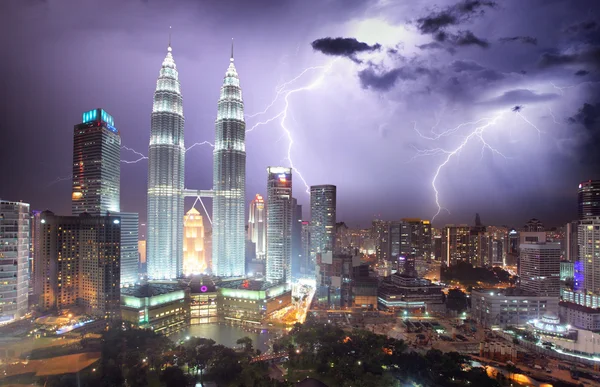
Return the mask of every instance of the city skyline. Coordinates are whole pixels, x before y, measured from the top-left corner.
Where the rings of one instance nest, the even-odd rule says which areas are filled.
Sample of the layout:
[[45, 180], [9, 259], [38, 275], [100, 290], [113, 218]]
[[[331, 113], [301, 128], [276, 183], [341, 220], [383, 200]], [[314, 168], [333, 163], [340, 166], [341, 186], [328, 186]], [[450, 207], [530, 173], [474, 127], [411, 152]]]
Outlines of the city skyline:
[[[280, 113], [287, 102], [290, 106], [285, 122], [295, 140], [290, 150], [295, 165], [309, 185], [334, 184], [339, 188], [338, 217], [351, 225], [365, 225], [378, 214], [390, 214], [385, 218], [417, 217], [430, 220], [437, 211], [431, 181], [444, 155], [420, 157], [416, 149], [450, 149], [458, 143], [456, 136], [441, 136], [438, 141], [426, 140], [460, 124], [502, 115], [500, 126], [508, 128], [507, 137], [494, 126], [487, 138], [507, 159], [486, 149], [480, 162], [482, 144], [472, 144], [439, 175], [440, 204], [451, 212], [440, 212], [433, 225], [467, 223], [476, 211], [482, 214], [486, 224], [519, 225], [532, 216], [557, 226], [574, 218], [573, 189], [581, 181], [597, 178], [592, 171], [597, 161], [587, 153], [586, 140], [595, 141], [595, 62], [574, 55], [559, 64], [551, 53], [565, 54], [568, 45], [578, 41], [582, 50], [589, 48], [598, 26], [580, 27], [589, 18], [582, 6], [575, 9], [557, 1], [543, 8], [548, 24], [528, 23], [524, 15], [536, 5], [507, 2], [501, 7], [482, 8], [483, 14], [461, 15], [456, 24], [435, 27], [448, 35], [463, 27], [479, 38], [463, 45], [437, 41], [421, 22], [432, 14], [428, 0], [414, 6], [407, 2], [370, 8], [359, 4], [343, 7], [338, 0], [324, 5], [316, 5], [323, 16], [316, 18], [303, 10], [297, 13], [298, 27], [290, 30], [289, 37], [274, 36], [272, 28], [294, 25], [282, 7], [270, 6], [255, 18], [225, 17], [223, 5], [194, 5], [186, 3], [171, 9], [161, 2], [151, 5], [140, 3], [119, 10], [114, 3], [107, 4], [106, 16], [115, 26], [100, 39], [91, 26], [60, 29], [49, 20], [56, 15], [66, 26], [91, 11], [84, 5], [67, 10], [58, 4], [2, 5], [24, 19], [32, 32], [42, 27], [50, 32], [37, 41], [21, 26], [4, 23], [17, 36], [3, 39], [8, 55], [16, 59], [3, 64], [5, 70], [16, 74], [3, 91], [19, 106], [26, 106], [38, 115], [23, 114], [23, 109], [1, 109], [7, 125], [23, 129], [8, 133], [2, 149], [2, 162], [8, 162], [16, 152], [32, 152], [2, 196], [31, 202], [32, 208], [67, 213], [68, 183], [52, 181], [68, 175], [68, 137], [64, 134], [81, 112], [92, 106], [102, 106], [118, 120], [124, 146], [146, 155], [149, 101], [157, 63], [162, 57], [169, 25], [173, 25], [173, 40], [181, 56], [178, 63], [186, 98], [195, 108], [188, 118], [187, 144], [213, 142], [214, 103], [218, 98], [219, 58], [227, 55], [229, 38], [237, 37], [237, 54], [245, 79], [248, 130]], [[289, 143], [278, 117], [267, 124], [258, 126], [246, 136], [249, 152], [246, 203], [257, 193], [265, 194], [260, 178], [263, 168], [287, 157]], [[123, 164], [122, 209], [140, 213], [140, 223], [146, 223], [146, 210], [139, 198], [145, 191], [146, 160], [135, 164]], [[101, 66], [87, 56], [53, 55], [45, 71], [21, 49], [41, 45], [80, 53], [101, 47], [108, 56], [121, 59]], [[58, 87], [52, 77], [58, 71], [69, 71], [74, 77], [61, 85], [66, 95], [43, 107], [40, 98]], [[186, 187], [210, 187], [211, 171], [200, 167], [186, 171]], [[208, 165], [212, 155], [210, 145], [197, 145], [187, 156], [187, 163], [197, 166]], [[190, 21], [199, 13], [223, 22], [212, 34], [203, 33], [206, 26]], [[385, 181], [368, 172], [392, 160], [407, 167], [388, 171]], [[131, 12], [159, 20], [150, 27], [138, 22], [120, 23]], [[267, 18], [278, 21], [261, 32], [244, 33]], [[312, 66], [318, 67], [305, 73], [278, 96], [276, 86], [291, 80]], [[352, 204], [370, 194], [373, 205], [355, 209]], [[334, 45], [352, 43], [355, 38], [361, 50], [345, 51]], [[141, 156], [122, 148], [122, 159], [133, 162]], [[308, 208], [309, 197], [298, 190], [298, 202]], [[454, 1], [435, 2], [442, 9], [453, 9]], [[239, 2], [237, 14], [256, 11]], [[341, 103], [322, 108], [335, 95]], [[526, 163], [528, 153], [534, 154], [539, 163]], [[94, 89], [96, 93], [82, 93], [80, 84]], [[463, 167], [475, 166], [472, 174], [460, 173]], [[332, 55], [342, 52], [351, 57], [337, 60]], [[31, 74], [32, 83], [14, 82]], [[368, 63], [381, 63], [381, 72], [369, 67]], [[371, 191], [369, 186], [384, 184], [386, 189]], [[428, 98], [429, 79], [437, 81]], [[483, 183], [465, 193], [461, 192], [475, 182]], [[265, 63], [275, 63], [275, 70], [267, 72]], [[39, 126], [52, 129], [32, 135]], [[335, 172], [328, 165], [347, 165]], [[44, 185], [43, 196], [32, 185]], [[277, 97], [276, 103], [264, 114], [260, 114]], [[318, 27], [323, 17], [334, 19]], [[287, 93], [314, 84], [309, 90]], [[349, 113], [360, 110], [364, 119]], [[21, 59], [35, 65], [20, 66]], [[25, 95], [35, 95], [25, 103]], [[350, 41], [332, 39], [339, 36]]]

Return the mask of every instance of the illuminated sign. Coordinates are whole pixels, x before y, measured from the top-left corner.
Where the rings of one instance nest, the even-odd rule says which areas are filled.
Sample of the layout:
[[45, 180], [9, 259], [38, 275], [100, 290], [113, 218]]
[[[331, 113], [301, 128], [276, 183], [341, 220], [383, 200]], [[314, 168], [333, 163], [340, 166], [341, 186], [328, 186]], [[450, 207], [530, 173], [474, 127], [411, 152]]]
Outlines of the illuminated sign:
[[85, 123], [96, 120], [97, 118], [97, 109], [94, 109], [83, 113], [82, 118], [83, 123]]
[[287, 182], [287, 179], [285, 174], [281, 174], [277, 177], [279, 177], [279, 181], [283, 183]]
[[207, 286], [203, 285], [200, 289], [202, 293], [208, 292], [206, 291], [208, 290]]

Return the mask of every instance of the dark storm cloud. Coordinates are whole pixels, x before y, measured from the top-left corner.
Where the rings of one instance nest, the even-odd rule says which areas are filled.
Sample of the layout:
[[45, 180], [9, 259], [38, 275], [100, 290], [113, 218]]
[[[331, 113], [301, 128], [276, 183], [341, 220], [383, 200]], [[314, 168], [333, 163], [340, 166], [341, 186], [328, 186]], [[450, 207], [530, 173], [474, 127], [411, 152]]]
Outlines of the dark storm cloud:
[[451, 63], [450, 68], [454, 70], [455, 72], [472, 71], [477, 71], [482, 70], [485, 68], [476, 62], [471, 60], [456, 60]]
[[311, 45], [314, 50], [319, 51], [327, 55], [336, 56], [341, 56], [349, 58], [357, 62], [361, 62], [354, 56], [358, 53], [365, 52], [370, 52], [378, 50], [382, 47], [380, 44], [369, 45], [368, 43], [361, 42], [354, 38], [345, 38], [339, 37], [335, 38], [328, 37], [314, 40]]
[[580, 76], [585, 76], [589, 74], [589, 71], [583, 70], [579, 70], [573, 75]]
[[413, 69], [406, 67], [396, 68], [388, 71], [378, 72], [372, 67], [360, 71], [358, 74], [361, 85], [364, 89], [372, 89], [380, 91], [388, 91], [396, 84], [398, 80], [415, 80], [418, 76], [427, 72], [427, 69], [421, 67]]
[[573, 64], [588, 64], [596, 67], [600, 67], [600, 47], [591, 47], [577, 53], [572, 53], [574, 54], [555, 52], [546, 52], [542, 54], [538, 64], [543, 68]]
[[447, 46], [442, 44], [438, 42], [431, 42], [421, 45], [417, 45], [418, 48], [422, 50], [427, 50], [444, 49], [450, 53], [451, 54], [455, 54], [457, 50], [453, 47]]
[[522, 110], [523, 106], [521, 105], [517, 105], [513, 107], [512, 110], [514, 112], [520, 112]]
[[434, 34], [450, 26], [454, 26], [458, 25], [474, 16], [483, 14], [486, 7], [495, 7], [496, 3], [492, 1], [472, 0], [466, 0], [448, 7], [440, 11], [435, 11], [424, 17], [417, 19], [417, 27], [422, 34]]
[[600, 165], [600, 152], [597, 151], [600, 149], [600, 102], [593, 103], [585, 103], [574, 116], [567, 118], [569, 123], [577, 125], [581, 125], [586, 129], [585, 134], [585, 140], [579, 143], [579, 154], [581, 157], [580, 161], [585, 164], [592, 164], [594, 167]]
[[573, 24], [567, 27], [564, 31], [571, 34], [575, 34], [583, 32], [589, 32], [594, 30], [598, 28], [598, 24], [596, 21], [588, 20], [586, 21], [581, 21]]
[[516, 89], [505, 92], [501, 95], [495, 98], [486, 101], [481, 104], [488, 105], [510, 105], [531, 103], [544, 102], [556, 99], [560, 95], [551, 93], [537, 93], [530, 90], [524, 89]]
[[463, 46], [476, 45], [480, 47], [485, 48], [489, 47], [489, 42], [474, 35], [471, 31], [467, 30], [468, 31], [460, 31], [456, 34], [443, 31], [439, 31], [433, 35], [435, 40], [446, 45], [455, 46]]
[[519, 42], [525, 44], [537, 45], [538, 39], [530, 36], [515, 36], [511, 37], [503, 37], [498, 40], [502, 43], [515, 42]]

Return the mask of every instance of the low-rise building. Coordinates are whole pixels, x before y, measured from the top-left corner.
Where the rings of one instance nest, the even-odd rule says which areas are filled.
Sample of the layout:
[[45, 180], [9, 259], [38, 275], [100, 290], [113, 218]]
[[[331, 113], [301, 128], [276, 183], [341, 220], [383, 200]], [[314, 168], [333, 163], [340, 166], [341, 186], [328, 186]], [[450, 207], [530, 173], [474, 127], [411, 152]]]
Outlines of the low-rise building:
[[576, 304], [571, 302], [563, 302], [565, 301], [559, 303], [559, 315], [562, 321], [577, 328], [595, 331], [600, 329], [600, 308], [594, 308]]
[[497, 289], [473, 289], [471, 296], [471, 316], [480, 324], [488, 328], [493, 327], [505, 327], [509, 325], [520, 326], [524, 326], [531, 320], [538, 319], [548, 312], [558, 313], [558, 297], [546, 296], [538, 296], [532, 293], [519, 288]]
[[442, 291], [442, 286], [432, 284], [430, 280], [412, 277], [404, 274], [396, 273], [385, 279], [380, 285], [378, 292], [378, 303], [379, 307], [385, 310], [403, 310], [429, 312], [438, 313], [445, 312], [444, 295]]
[[138, 327], [151, 329], [157, 332], [167, 335], [189, 325], [190, 310], [189, 301], [189, 288], [175, 283], [148, 283], [143, 285], [139, 285], [121, 289], [121, 316], [124, 321], [128, 321]]
[[218, 322], [217, 291], [213, 282], [207, 277], [193, 277], [189, 284], [190, 290], [190, 325], [209, 323], [214, 323]]
[[242, 279], [236, 279], [221, 282], [217, 284], [217, 302], [219, 319], [228, 322], [247, 325], [260, 325], [271, 315], [275, 312], [290, 305], [291, 305], [291, 287], [286, 283], [274, 285], [267, 282]]

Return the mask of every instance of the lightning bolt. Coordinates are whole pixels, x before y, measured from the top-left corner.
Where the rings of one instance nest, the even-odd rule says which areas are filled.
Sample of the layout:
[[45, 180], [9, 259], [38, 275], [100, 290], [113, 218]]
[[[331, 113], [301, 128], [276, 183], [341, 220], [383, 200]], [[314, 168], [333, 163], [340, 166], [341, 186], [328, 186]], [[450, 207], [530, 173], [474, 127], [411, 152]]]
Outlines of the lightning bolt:
[[427, 137], [416, 131], [423, 139], [434, 140], [443, 136], [447, 136], [457, 131], [459, 128], [472, 125], [476, 125], [472, 132], [464, 138], [462, 142], [455, 148], [451, 150], [447, 150], [439, 148], [420, 150], [416, 148], [417, 152], [416, 157], [421, 156], [429, 156], [439, 154], [445, 154], [446, 156], [442, 163], [437, 168], [433, 178], [431, 184], [435, 194], [435, 200], [438, 210], [431, 220], [433, 220], [444, 210], [451, 213], [440, 204], [439, 191], [436, 183], [443, 168], [450, 162], [453, 157], [458, 155], [470, 142], [479, 140], [482, 144], [482, 156], [485, 149], [488, 149], [494, 153], [506, 158], [501, 152], [497, 150], [487, 143], [483, 136], [484, 132], [491, 126], [496, 124], [498, 120], [502, 117], [503, 113], [493, 117], [483, 118], [474, 122], [463, 123], [456, 127], [445, 131], [433, 137]]
[[590, 85], [598, 83], [600, 83], [600, 81], [585, 81], [576, 84], [564, 86], [558, 86], [555, 84], [551, 82], [551, 85], [556, 89], [563, 95], [564, 95], [564, 90], [568, 90], [567, 89], [579, 87], [579, 86], [588, 84]]
[[214, 144], [208, 141], [202, 141], [204, 142], [199, 142], [195, 143], [186, 149], [186, 152], [197, 146], [202, 145], [209, 145], [214, 148]]
[[559, 122], [558, 122], [551, 108], [548, 108], [549, 113], [551, 117], [552, 118], [554, 123], [558, 125], [563, 125]]
[[148, 157], [132, 148], [122, 145], [121, 148], [130, 151], [139, 156], [139, 158], [133, 161], [121, 160], [121, 163], [132, 164], [134, 164], [140, 162], [140, 161], [148, 159]]
[[519, 111], [515, 113], [524, 120], [524, 121], [535, 129], [537, 129], [536, 130], [538, 134], [538, 138], [540, 138], [543, 132], [532, 123]]
[[73, 176], [72, 174], [69, 175], [60, 177], [60, 176], [54, 179], [54, 180], [47, 184], [46, 188], [47, 188], [57, 183], [63, 181], [70, 180], [74, 177]]
[[197, 196], [193, 205], [192, 206], [193, 209], [199, 200], [203, 208], [207, 218], [212, 227], [212, 220], [209, 214], [208, 213], [206, 208], [203, 202], [201, 197], [199, 196]]
[[[299, 177], [305, 186], [307, 193], [310, 193], [310, 188], [302, 174], [294, 164], [292, 156], [292, 150], [294, 142], [291, 130], [286, 125], [290, 104], [290, 98], [293, 94], [314, 89], [323, 83], [326, 74], [330, 71], [334, 63], [340, 59], [336, 59], [325, 65], [309, 67], [305, 69], [295, 77], [288, 81], [276, 87], [276, 95], [269, 105], [263, 111], [247, 116], [249, 118], [264, 114], [268, 112], [283, 95], [284, 105], [281, 111], [266, 120], [255, 123], [247, 132], [251, 132], [261, 125], [265, 125], [278, 119], [281, 127], [288, 140], [287, 160], [289, 161], [291, 167]], [[316, 70], [322, 70], [320, 75], [308, 85], [291, 89], [289, 87], [307, 73]]]

